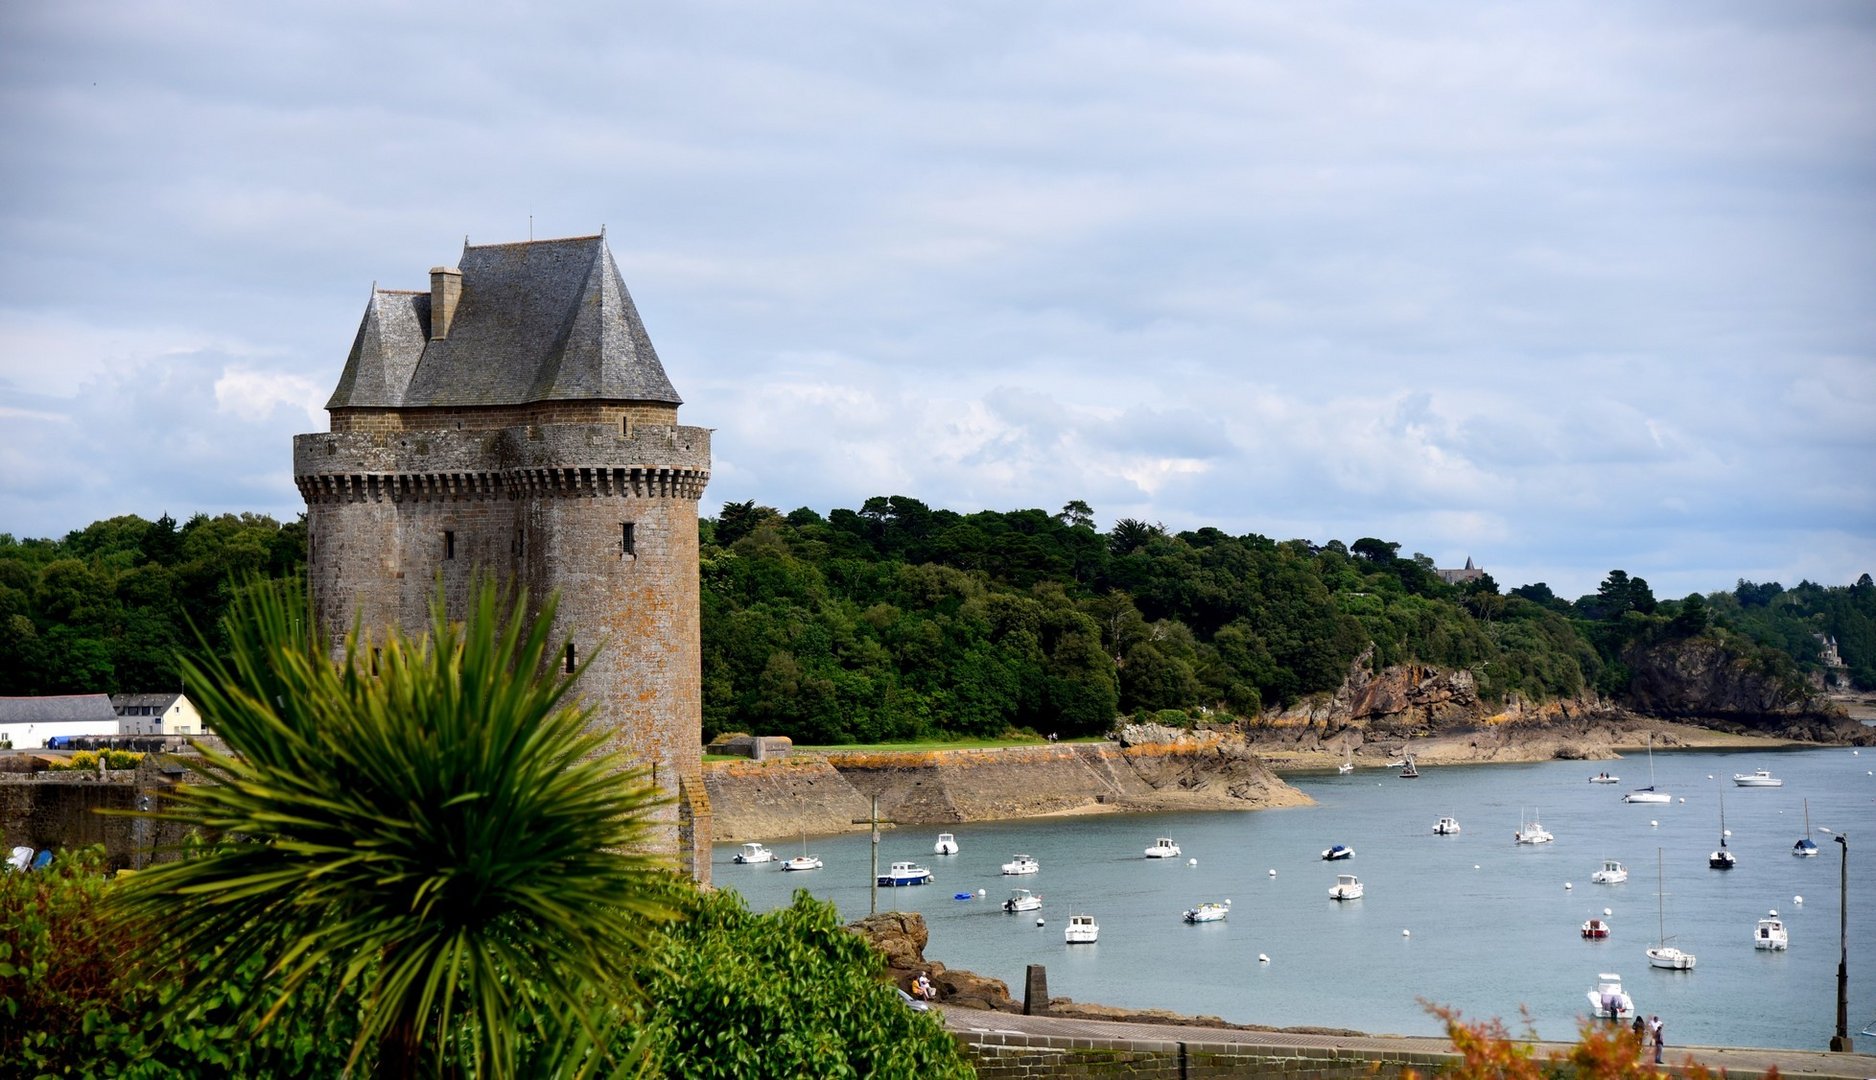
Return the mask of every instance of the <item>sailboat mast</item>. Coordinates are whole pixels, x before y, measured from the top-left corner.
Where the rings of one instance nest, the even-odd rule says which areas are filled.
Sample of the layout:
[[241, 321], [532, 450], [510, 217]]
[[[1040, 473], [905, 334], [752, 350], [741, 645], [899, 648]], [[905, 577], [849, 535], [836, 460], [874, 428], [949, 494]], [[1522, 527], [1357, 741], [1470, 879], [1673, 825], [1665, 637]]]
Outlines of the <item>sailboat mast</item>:
[[1657, 889], [1658, 911], [1658, 947], [1665, 947], [1664, 904], [1664, 878], [1662, 849], [1657, 847], [1657, 858], [1658, 882]]

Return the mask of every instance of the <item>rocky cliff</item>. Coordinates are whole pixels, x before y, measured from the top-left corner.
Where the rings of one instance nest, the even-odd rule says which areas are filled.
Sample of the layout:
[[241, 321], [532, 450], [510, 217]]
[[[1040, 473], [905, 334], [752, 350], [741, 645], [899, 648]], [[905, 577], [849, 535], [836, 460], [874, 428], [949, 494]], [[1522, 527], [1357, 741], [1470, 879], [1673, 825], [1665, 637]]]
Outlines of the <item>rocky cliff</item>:
[[1632, 675], [1623, 696], [1624, 705], [1646, 715], [1687, 719], [1735, 730], [1754, 730], [1809, 740], [1838, 741], [1853, 733], [1842, 723], [1848, 715], [1793, 671], [1783, 670], [1767, 656], [1738, 649], [1719, 639], [1702, 636], [1633, 648], [1622, 656]]
[[1252, 808], [1305, 804], [1310, 800], [1282, 781], [1261, 762], [1246, 741], [1227, 732], [1185, 733], [1147, 726], [1129, 728], [1117, 741], [969, 750], [850, 752], [800, 756], [779, 761], [706, 763], [705, 778], [719, 841], [783, 838], [801, 833], [846, 831], [868, 815], [875, 795], [882, 817], [900, 824], [944, 824], [1063, 813], [1133, 810]]

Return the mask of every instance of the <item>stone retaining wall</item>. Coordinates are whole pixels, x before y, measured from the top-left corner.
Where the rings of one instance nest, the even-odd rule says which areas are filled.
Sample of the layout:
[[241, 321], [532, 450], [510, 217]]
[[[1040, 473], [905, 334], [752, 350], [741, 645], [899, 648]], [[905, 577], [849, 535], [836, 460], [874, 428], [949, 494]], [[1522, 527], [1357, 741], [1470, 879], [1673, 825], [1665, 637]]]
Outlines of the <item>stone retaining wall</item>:
[[1013, 1080], [1126, 1077], [1130, 1080], [1192, 1080], [1253, 1077], [1287, 1080], [1395, 1080], [1409, 1068], [1426, 1077], [1458, 1061], [1457, 1056], [1449, 1054], [1270, 1046], [1233, 1042], [1129, 1040], [1035, 1035], [1012, 1032], [952, 1033], [982, 1080]]

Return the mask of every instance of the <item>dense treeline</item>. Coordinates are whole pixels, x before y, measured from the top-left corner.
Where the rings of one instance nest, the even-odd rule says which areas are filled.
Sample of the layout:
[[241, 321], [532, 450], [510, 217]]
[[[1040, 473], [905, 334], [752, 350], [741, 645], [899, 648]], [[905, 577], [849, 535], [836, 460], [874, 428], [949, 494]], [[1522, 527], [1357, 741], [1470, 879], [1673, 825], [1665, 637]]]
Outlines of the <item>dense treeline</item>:
[[[1590, 690], [1620, 696], [1633, 649], [1697, 635], [1720, 639], [1776, 677], [1797, 684], [1820, 667], [1819, 633], [1834, 638], [1856, 683], [1876, 688], [1876, 591], [1867, 575], [1847, 587], [1739, 583], [1733, 591], [1658, 601], [1645, 581], [1615, 569], [1595, 593], [1569, 601], [1539, 582], [1502, 593], [1489, 576], [1455, 587], [1442, 582], [1429, 559], [1377, 538], [1312, 543], [1203, 529], [1178, 533], [1128, 518], [1099, 533], [1089, 506], [959, 514], [899, 496], [870, 498], [858, 509], [779, 511], [750, 502], [731, 504], [702, 525], [704, 731], [758, 730], [816, 743], [998, 734], [1013, 728], [1068, 735], [1105, 731], [1116, 714], [1216, 711], [1250, 719], [1337, 686], [1360, 656], [1377, 668], [1406, 661], [1473, 671], [1486, 698], [1557, 699]], [[303, 565], [304, 525], [248, 515], [175, 521], [113, 517], [57, 541], [0, 539], [0, 694], [164, 689], [177, 685], [172, 650], [191, 639], [188, 625], [215, 627], [238, 574], [295, 574]]]
[[13, 695], [180, 690], [177, 650], [195, 643], [192, 625], [215, 635], [236, 582], [253, 576], [284, 577], [304, 570], [305, 528], [301, 521], [283, 525], [266, 516], [243, 514], [214, 517], [199, 514], [180, 526], [166, 514], [153, 523], [131, 514], [97, 522], [60, 540], [17, 539], [0, 533], [0, 693]]

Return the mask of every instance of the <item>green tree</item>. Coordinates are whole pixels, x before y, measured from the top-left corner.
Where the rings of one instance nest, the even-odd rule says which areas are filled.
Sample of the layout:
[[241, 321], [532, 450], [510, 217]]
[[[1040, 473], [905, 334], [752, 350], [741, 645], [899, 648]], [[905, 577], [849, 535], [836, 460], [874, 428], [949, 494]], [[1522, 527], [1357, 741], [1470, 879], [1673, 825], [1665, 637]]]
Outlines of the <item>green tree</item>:
[[282, 1006], [358, 984], [364, 1004], [352, 1061], [375, 1049], [379, 1074], [456, 1073], [498, 1076], [607, 1058], [612, 1037], [596, 1018], [630, 1001], [617, 971], [643, 953], [664, 907], [654, 899], [655, 865], [642, 851], [654, 794], [612, 756], [571, 697], [578, 680], [553, 673], [552, 598], [528, 619], [526, 596], [504, 597], [484, 581], [473, 592], [464, 624], [450, 623], [439, 588], [428, 638], [349, 639], [337, 665], [316, 642], [302, 586], [241, 589], [225, 625], [231, 655], [185, 661], [186, 689], [230, 751], [206, 753], [202, 769], [214, 783], [183, 785], [158, 816], [239, 840], [139, 873], [120, 896], [128, 914], [160, 926], [158, 958], [200, 967], [181, 995], [186, 1004], [214, 995], [253, 957], [265, 957], [274, 985], [250, 1004], [256, 1028]]

